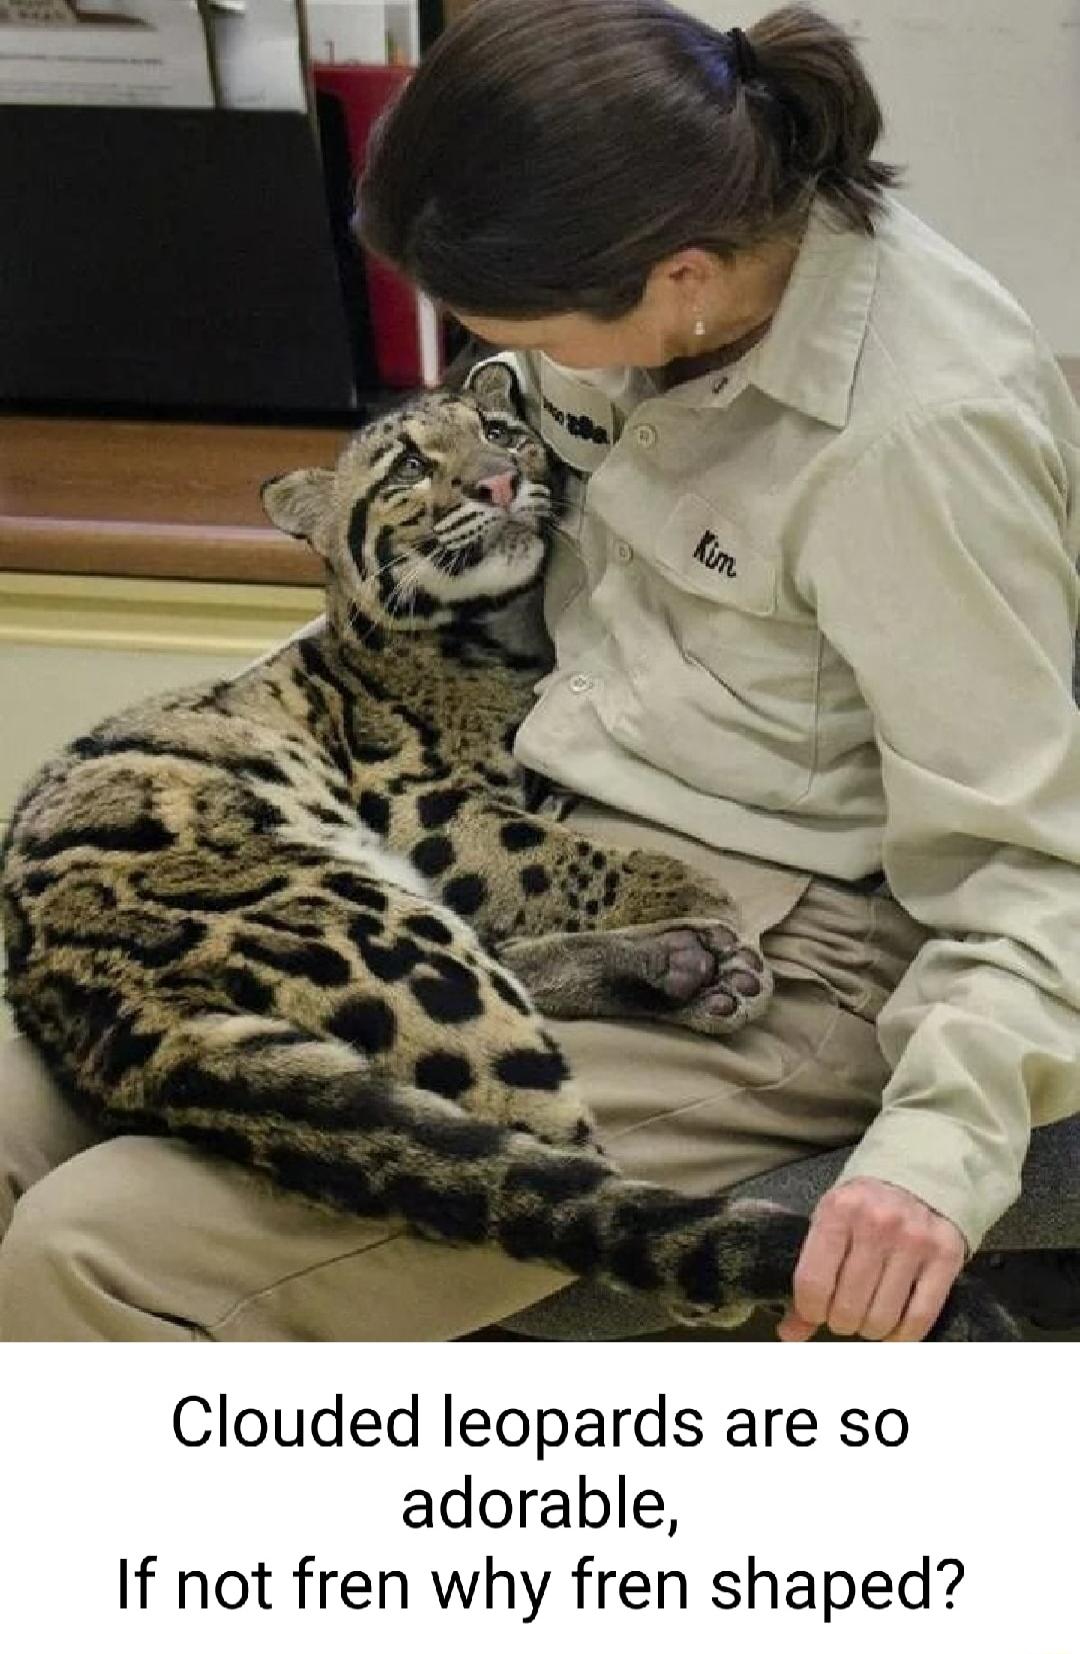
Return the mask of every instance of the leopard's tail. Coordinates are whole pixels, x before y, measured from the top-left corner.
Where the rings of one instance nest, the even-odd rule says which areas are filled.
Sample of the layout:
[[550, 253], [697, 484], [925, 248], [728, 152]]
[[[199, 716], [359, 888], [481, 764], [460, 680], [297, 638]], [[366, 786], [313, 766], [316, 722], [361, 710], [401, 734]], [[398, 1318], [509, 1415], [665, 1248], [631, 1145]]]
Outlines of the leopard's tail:
[[[280, 1186], [354, 1215], [399, 1215], [424, 1234], [449, 1242], [493, 1242], [515, 1258], [541, 1261], [618, 1286], [662, 1295], [676, 1312], [724, 1310], [738, 1305], [781, 1302], [789, 1296], [792, 1273], [807, 1226], [805, 1218], [767, 1205], [720, 1196], [689, 1196], [626, 1178], [589, 1149], [547, 1146], [529, 1135], [471, 1117], [442, 1097], [373, 1073], [367, 1059], [343, 1042], [306, 1033], [288, 1022], [259, 1015], [198, 1015], [154, 1037], [117, 1024], [80, 1063], [80, 1091], [91, 1076], [97, 1122], [109, 1131], [167, 1133], [257, 1169]], [[1003, 1338], [1017, 1336], [1011, 1320], [973, 1280], [956, 1293], [934, 1332], [938, 1338]]]

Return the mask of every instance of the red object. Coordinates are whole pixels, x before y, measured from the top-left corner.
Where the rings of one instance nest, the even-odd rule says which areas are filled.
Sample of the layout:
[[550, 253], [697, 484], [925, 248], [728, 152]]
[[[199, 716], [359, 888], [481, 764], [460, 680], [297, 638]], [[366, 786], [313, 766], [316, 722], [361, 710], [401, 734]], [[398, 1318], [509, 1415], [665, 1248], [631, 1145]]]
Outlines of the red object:
[[[411, 388], [424, 384], [418, 291], [392, 268], [365, 250], [364, 261], [377, 367], [382, 384], [394, 388]], [[372, 125], [413, 73], [409, 66], [315, 64], [313, 69], [317, 92], [336, 98], [342, 106], [354, 178], [362, 177]]]

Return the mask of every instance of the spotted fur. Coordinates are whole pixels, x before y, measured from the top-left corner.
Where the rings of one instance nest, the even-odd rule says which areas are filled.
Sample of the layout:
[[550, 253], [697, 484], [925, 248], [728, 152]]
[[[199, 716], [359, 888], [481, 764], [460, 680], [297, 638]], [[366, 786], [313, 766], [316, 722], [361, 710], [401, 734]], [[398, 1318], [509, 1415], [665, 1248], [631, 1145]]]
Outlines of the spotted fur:
[[[333, 469], [296, 472], [267, 484], [263, 498], [274, 522], [310, 542], [327, 563], [325, 623], [236, 678], [161, 697], [104, 722], [47, 764], [21, 796], [6, 841], [2, 882], [10, 998], [17, 1020], [82, 1107], [108, 1132], [166, 1132], [254, 1168], [283, 1187], [353, 1214], [396, 1214], [441, 1240], [496, 1243], [508, 1252], [662, 1296], [683, 1313], [784, 1297], [806, 1222], [783, 1212], [719, 1197], [688, 1197], [621, 1177], [596, 1150], [591, 1123], [541, 1014], [655, 1016], [718, 1035], [733, 1032], [768, 1003], [769, 974], [724, 894], [668, 858], [604, 849], [528, 809], [529, 780], [511, 755], [514, 733], [549, 660], [537, 602], [551, 487], [547, 456], [515, 407], [509, 374], [492, 365], [466, 394], [437, 393], [362, 430]], [[965, 1336], [974, 1323], [961, 1307], [940, 1331]], [[975, 1316], [984, 1336], [1004, 1324]]]

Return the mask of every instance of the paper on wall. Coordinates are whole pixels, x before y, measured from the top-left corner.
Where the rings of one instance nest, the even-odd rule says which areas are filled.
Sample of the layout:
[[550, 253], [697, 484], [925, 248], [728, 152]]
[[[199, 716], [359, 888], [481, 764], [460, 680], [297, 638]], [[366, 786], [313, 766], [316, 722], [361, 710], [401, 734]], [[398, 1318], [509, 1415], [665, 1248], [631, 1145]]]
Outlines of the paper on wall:
[[76, 15], [70, 0], [0, 0], [0, 23], [26, 24], [49, 23], [75, 23]]
[[307, 0], [306, 8], [312, 61], [332, 64], [416, 64], [419, 58], [419, 25], [417, 0]]
[[385, 0], [307, 0], [308, 36], [312, 60], [317, 63], [336, 64], [350, 63], [383, 64], [387, 63], [387, 21]]
[[216, 68], [219, 102], [223, 108], [246, 110], [306, 110], [308, 105], [297, 0], [206, 0], [205, 9]]
[[204, 31], [195, 0], [69, 0], [67, 21], [58, 16], [56, 7], [31, 0], [0, 0], [0, 103], [124, 105], [208, 107], [214, 103]]
[[390, 62], [414, 66], [419, 62], [420, 50], [419, 9], [417, 0], [386, 0], [387, 28]]

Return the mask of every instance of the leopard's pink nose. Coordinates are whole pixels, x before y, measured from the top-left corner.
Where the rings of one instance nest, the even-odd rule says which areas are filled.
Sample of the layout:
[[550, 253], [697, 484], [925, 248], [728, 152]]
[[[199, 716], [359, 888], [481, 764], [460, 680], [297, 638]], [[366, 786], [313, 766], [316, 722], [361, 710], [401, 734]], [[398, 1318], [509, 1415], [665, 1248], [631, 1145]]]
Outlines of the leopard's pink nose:
[[480, 497], [489, 499], [492, 503], [504, 510], [508, 509], [514, 496], [516, 483], [516, 474], [510, 469], [480, 479], [476, 484], [476, 490]]

